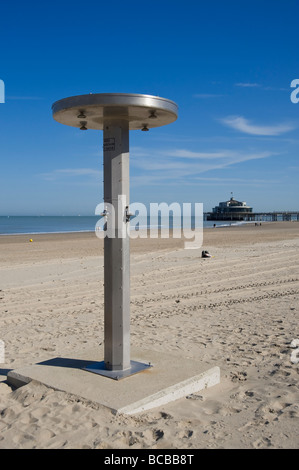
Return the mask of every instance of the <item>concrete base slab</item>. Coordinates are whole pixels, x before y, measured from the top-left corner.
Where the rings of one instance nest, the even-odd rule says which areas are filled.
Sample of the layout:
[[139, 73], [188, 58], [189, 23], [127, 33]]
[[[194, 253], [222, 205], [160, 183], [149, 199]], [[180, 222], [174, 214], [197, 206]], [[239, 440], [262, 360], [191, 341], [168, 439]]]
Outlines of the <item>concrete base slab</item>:
[[99, 352], [91, 351], [86, 351], [67, 357], [57, 357], [34, 365], [28, 366], [8, 372], [7, 377], [8, 383], [17, 388], [34, 380], [57, 390], [64, 391], [107, 407], [118, 413], [131, 414], [142, 412], [157, 407], [220, 383], [220, 370], [217, 366], [207, 369], [198, 361], [175, 354], [153, 351], [140, 351], [132, 349], [131, 356], [136, 360], [153, 366], [117, 381], [107, 377], [87, 371], [85, 367], [99, 364]]

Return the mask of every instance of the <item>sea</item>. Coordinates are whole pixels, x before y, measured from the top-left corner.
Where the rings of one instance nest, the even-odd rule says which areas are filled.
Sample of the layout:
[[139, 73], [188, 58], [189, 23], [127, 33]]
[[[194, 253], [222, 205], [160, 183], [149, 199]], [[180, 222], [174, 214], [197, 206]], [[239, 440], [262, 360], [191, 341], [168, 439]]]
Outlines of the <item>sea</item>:
[[[101, 231], [101, 222], [99, 225], [100, 216], [0, 216], [0, 235], [35, 234], [63, 233], [76, 232], [92, 232], [96, 230], [96, 224]], [[143, 219], [139, 218], [138, 223], [132, 219], [130, 223], [133, 230], [140, 229], [162, 228], [167, 227], [171, 228], [186, 227], [181, 220], [177, 220], [173, 217], [166, 220], [159, 218], [158, 225], [152, 225], [149, 217]], [[208, 221], [203, 220], [203, 228], [236, 225], [241, 225], [245, 223], [253, 223], [249, 222]], [[191, 216], [189, 222], [191, 230], [199, 226], [194, 216]]]

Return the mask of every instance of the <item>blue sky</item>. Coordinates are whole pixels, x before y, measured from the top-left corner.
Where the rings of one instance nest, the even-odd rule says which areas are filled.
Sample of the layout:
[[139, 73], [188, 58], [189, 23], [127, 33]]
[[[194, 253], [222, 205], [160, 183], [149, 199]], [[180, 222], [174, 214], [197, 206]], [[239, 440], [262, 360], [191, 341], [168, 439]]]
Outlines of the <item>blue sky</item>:
[[236, 199], [245, 201], [257, 211], [270, 210], [299, 210], [299, 104], [291, 103], [291, 81], [299, 78], [298, 41], [298, 22], [299, 4], [297, 0], [251, 0], [201, 1], [153, 0], [146, 2], [132, 0], [108, 2], [100, 0], [85, 2], [74, 0], [42, 2], [29, 1], [0, 2], [0, 79], [5, 83], [5, 103], [0, 103], [0, 215], [92, 215], [103, 198], [102, 169], [102, 131], [83, 131], [59, 124], [52, 119], [51, 107], [53, 102], [69, 96], [92, 93], [141, 93], [160, 96], [175, 101], [179, 107], [179, 117], [175, 123], [148, 132], [130, 131], [130, 162], [131, 202], [193, 202], [203, 202], [205, 212], [233, 194]]

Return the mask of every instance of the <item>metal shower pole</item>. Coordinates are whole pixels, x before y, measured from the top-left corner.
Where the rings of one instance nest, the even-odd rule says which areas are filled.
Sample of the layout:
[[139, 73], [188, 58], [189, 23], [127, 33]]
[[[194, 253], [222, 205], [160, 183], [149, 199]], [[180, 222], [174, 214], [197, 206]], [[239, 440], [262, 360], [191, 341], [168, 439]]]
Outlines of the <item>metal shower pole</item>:
[[[149, 95], [110, 93], [108, 94], [93, 94], [76, 96], [60, 100], [54, 103], [52, 107], [54, 119], [60, 123], [85, 130], [90, 129], [103, 130], [104, 178], [104, 203], [113, 208], [115, 225], [112, 235], [104, 237], [104, 361], [88, 366], [86, 370], [116, 379], [124, 378], [150, 366], [130, 359], [130, 242], [127, 227], [129, 220], [129, 131], [138, 129], [144, 131], [174, 122], [177, 118], [177, 105], [172, 101], [162, 98]], [[107, 223], [111, 223], [112, 214], [106, 213]]]

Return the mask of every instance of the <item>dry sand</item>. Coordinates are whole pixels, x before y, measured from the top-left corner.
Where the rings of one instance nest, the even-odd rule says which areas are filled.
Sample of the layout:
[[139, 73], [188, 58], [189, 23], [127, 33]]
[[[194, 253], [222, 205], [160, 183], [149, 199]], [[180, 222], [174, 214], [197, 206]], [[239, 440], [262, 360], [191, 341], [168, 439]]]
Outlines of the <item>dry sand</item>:
[[34, 382], [14, 391], [5, 383], [8, 370], [87, 348], [97, 347], [103, 340], [103, 243], [92, 234], [13, 236], [0, 238], [0, 339], [5, 342], [5, 362], [0, 365], [0, 448], [98, 448], [119, 449], [284, 448], [299, 448], [299, 415], [298, 364], [291, 362], [291, 340], [298, 339], [299, 283], [299, 222], [282, 222], [205, 230], [203, 247], [213, 255], [211, 259], [201, 259], [201, 250], [183, 250], [183, 241], [174, 239], [166, 240], [137, 239], [131, 242], [131, 342], [133, 346], [164, 352], [180, 352], [184, 356], [200, 358], [203, 364], [220, 366], [222, 383], [209, 389], [153, 410], [133, 416], [115, 415], [110, 410], [72, 395], [56, 391]]

